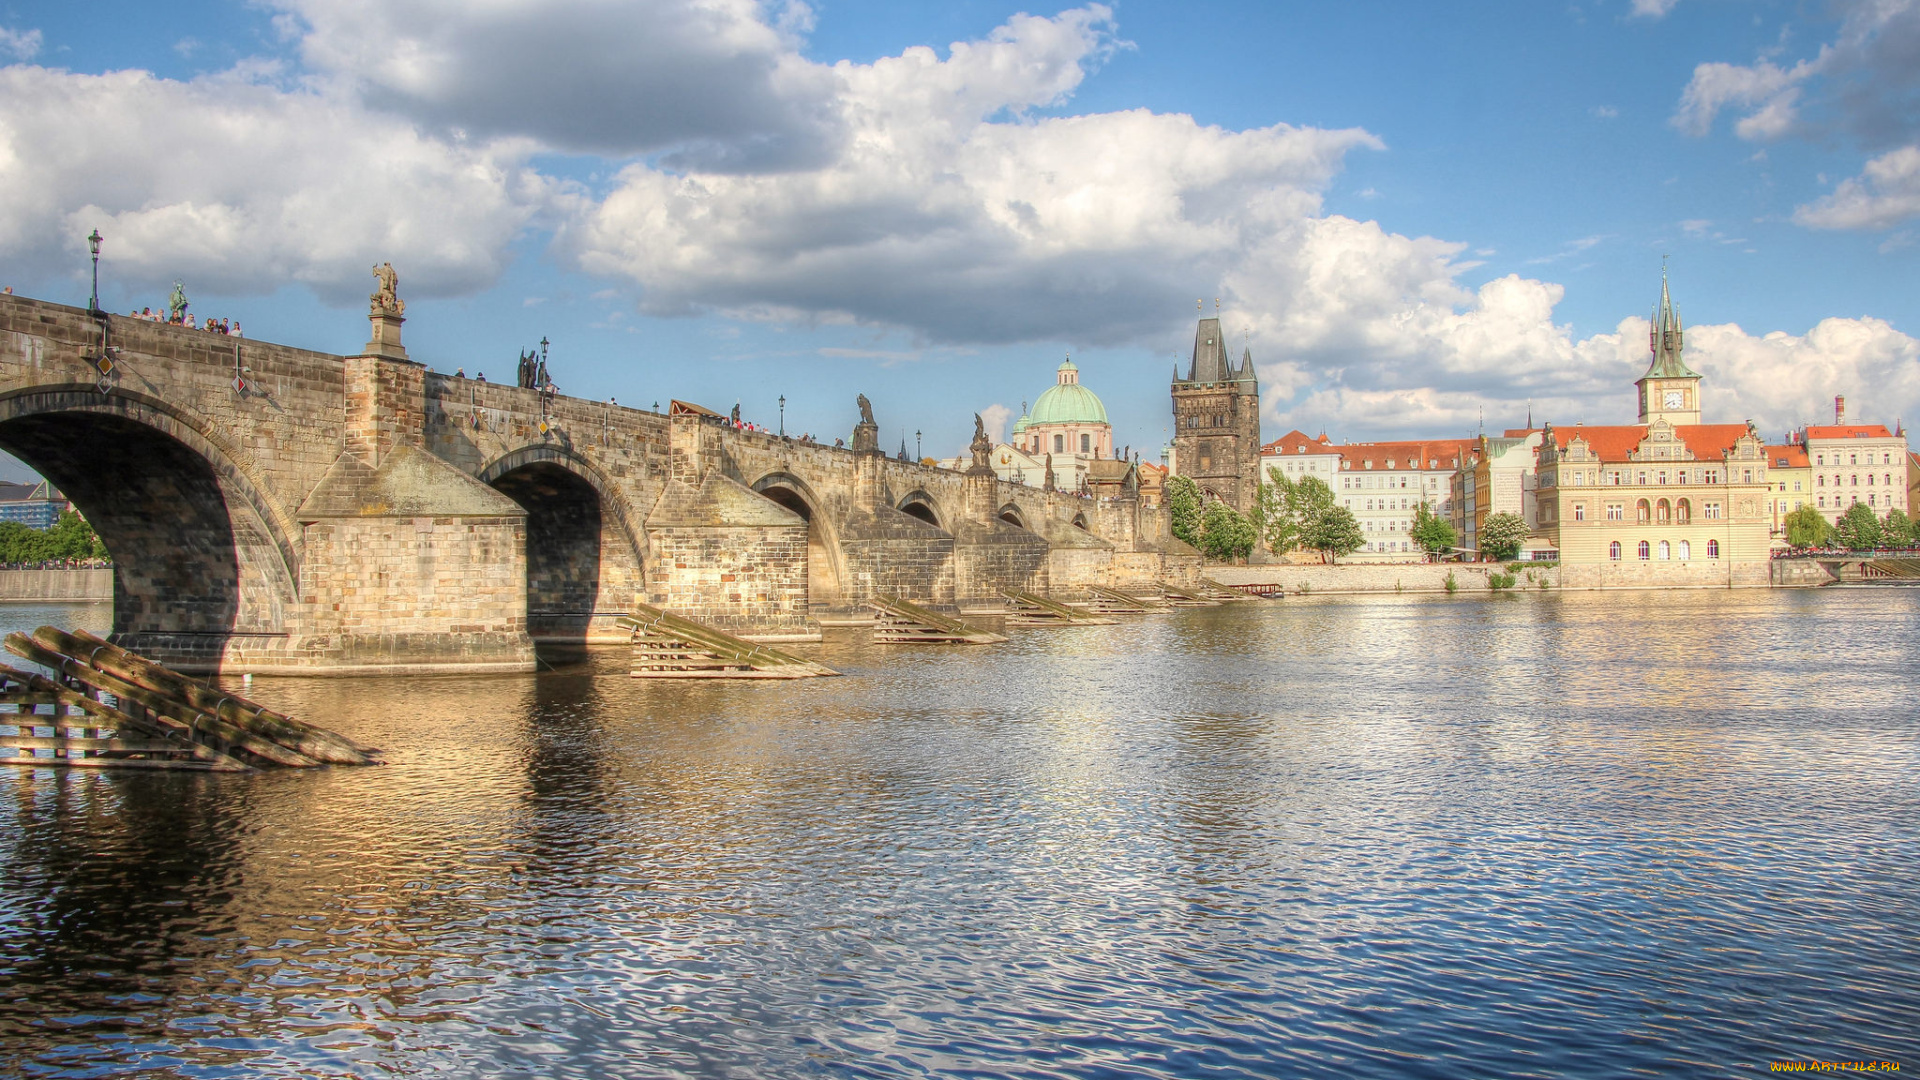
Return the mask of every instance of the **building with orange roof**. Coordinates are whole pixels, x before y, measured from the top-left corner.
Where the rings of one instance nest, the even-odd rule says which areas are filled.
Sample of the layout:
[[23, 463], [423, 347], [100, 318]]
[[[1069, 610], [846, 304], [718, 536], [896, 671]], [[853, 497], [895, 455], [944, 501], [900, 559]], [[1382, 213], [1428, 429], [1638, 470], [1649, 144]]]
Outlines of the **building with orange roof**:
[[1295, 429], [1261, 448], [1260, 477], [1262, 483], [1269, 483], [1268, 469], [1276, 469], [1292, 483], [1309, 476], [1315, 476], [1331, 488], [1337, 487], [1341, 454], [1324, 432], [1317, 437], [1310, 437]]
[[1768, 480], [1770, 487], [1770, 531], [1773, 538], [1780, 539], [1785, 535], [1785, 516], [1813, 501], [1813, 475], [1810, 465], [1811, 460], [1803, 443], [1788, 442], [1765, 447], [1764, 452], [1769, 463]]
[[1844, 397], [1835, 397], [1835, 424], [1805, 426], [1798, 441], [1811, 461], [1813, 503], [1833, 523], [1855, 503], [1865, 503], [1882, 519], [1893, 509], [1910, 512], [1907, 442], [1903, 430], [1889, 431], [1884, 425], [1847, 423]]
[[1341, 505], [1352, 511], [1363, 532], [1363, 546], [1344, 558], [1348, 561], [1424, 561], [1425, 554], [1410, 534], [1420, 505], [1445, 518], [1453, 514], [1449, 478], [1469, 460], [1471, 441], [1458, 439], [1343, 444], [1332, 448], [1338, 455], [1338, 480], [1331, 485]]
[[1636, 386], [1639, 421], [1636, 425], [1543, 427], [1535, 472], [1538, 533], [1559, 552], [1563, 588], [1768, 586], [1773, 495], [1767, 448], [1752, 424], [1704, 424], [1701, 376], [1682, 360], [1683, 328], [1664, 279], [1650, 334], [1651, 363]]

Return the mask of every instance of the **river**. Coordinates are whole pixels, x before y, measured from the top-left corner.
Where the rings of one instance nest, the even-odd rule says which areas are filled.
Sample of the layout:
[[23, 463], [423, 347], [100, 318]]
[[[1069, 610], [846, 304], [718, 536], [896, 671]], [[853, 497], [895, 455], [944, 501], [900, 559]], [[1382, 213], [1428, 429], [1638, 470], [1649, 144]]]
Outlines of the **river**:
[[[1288, 598], [1134, 618], [1110, 627], [1020, 630], [1002, 647], [874, 647], [855, 634], [796, 649], [845, 670], [847, 677], [778, 683], [658, 683], [628, 679], [620, 649], [534, 677], [254, 681], [253, 698], [384, 748], [385, 766], [229, 776], [0, 770], [0, 1074], [31, 1076], [1043, 1077], [1736, 1075], [1782, 1060], [1920, 1062], [1920, 720], [1920, 589]], [[106, 607], [12, 607], [0, 621], [105, 627]]]

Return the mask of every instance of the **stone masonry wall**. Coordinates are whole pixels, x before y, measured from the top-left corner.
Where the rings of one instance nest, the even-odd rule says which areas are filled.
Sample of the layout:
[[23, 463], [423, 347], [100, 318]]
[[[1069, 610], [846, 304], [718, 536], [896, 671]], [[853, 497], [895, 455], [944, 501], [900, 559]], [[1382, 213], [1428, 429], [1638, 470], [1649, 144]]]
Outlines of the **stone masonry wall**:
[[808, 533], [803, 525], [784, 528], [695, 528], [669, 527], [653, 530], [652, 558], [647, 568], [648, 602], [679, 614], [732, 632], [762, 634], [803, 633], [809, 631], [805, 553]]

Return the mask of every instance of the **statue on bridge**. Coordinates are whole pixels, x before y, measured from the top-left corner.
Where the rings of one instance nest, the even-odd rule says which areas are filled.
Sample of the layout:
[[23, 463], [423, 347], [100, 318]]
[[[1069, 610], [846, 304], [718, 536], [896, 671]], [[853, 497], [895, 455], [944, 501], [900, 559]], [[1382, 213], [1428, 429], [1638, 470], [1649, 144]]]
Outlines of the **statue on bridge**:
[[857, 396], [857, 404], [862, 418], [854, 429], [851, 449], [857, 452], [881, 453], [878, 443], [878, 426], [874, 418], [870, 402], [863, 393]]
[[991, 469], [992, 444], [985, 432], [984, 424], [981, 414], [975, 413], [975, 431], [970, 447], [974, 467]]
[[184, 313], [191, 304], [184, 292], [182, 281], [176, 280], [173, 284], [172, 289], [168, 302], [168, 321], [177, 323], [183, 321]]
[[397, 275], [389, 262], [385, 262], [373, 268], [372, 272], [379, 283], [377, 290], [370, 296], [370, 303], [373, 315], [388, 314], [399, 316], [404, 314], [404, 303], [397, 295]]

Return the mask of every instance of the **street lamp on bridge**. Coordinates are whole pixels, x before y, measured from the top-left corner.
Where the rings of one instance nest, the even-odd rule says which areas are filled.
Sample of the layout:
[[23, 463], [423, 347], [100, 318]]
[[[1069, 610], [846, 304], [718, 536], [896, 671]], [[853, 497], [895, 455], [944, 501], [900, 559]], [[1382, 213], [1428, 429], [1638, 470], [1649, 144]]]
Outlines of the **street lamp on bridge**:
[[100, 250], [102, 238], [96, 227], [87, 238], [89, 243], [92, 261], [92, 291], [89, 312], [97, 316], [100, 312], [98, 297], [98, 267]]
[[779, 436], [785, 438], [784, 427], [784, 408], [785, 400], [784, 393], [778, 397], [779, 409]]

